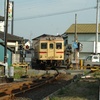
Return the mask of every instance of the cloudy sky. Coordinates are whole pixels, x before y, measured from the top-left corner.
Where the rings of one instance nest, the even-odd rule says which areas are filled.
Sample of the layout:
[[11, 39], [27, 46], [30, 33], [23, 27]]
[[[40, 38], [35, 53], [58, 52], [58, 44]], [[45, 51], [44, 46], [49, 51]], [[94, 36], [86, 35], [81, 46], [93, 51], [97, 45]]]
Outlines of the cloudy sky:
[[[62, 34], [73, 24], [75, 23], [75, 14], [77, 14], [77, 23], [83, 24], [84, 23], [96, 23], [96, 8], [95, 8], [97, 4], [97, 0], [11, 0], [14, 1], [14, 34], [28, 39], [32, 39], [40, 35], [45, 34], [52, 34], [56, 35], [57, 33]], [[0, 0], [0, 15], [4, 15], [4, 0]], [[10, 27], [11, 23], [9, 21], [9, 33], [10, 31]]]

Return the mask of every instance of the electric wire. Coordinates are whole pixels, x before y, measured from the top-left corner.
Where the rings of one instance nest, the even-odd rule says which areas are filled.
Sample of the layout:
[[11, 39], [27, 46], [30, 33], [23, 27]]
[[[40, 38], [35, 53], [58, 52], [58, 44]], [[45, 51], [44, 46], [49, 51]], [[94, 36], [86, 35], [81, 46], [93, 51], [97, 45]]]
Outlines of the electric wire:
[[74, 10], [61, 12], [52, 13], [43, 15], [31, 16], [19, 18], [15, 18], [15, 20], [14, 21], [27, 20], [35, 18], [47, 17], [52, 16], [65, 14], [70, 13], [84, 11], [94, 9], [97, 7], [88, 7], [90, 8], [85, 8]]

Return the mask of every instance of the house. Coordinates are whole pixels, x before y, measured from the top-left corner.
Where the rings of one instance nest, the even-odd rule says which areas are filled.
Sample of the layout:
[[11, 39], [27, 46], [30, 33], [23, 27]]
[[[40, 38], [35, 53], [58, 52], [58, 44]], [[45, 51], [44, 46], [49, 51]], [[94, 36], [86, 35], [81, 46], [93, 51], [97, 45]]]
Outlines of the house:
[[[78, 24], [76, 25], [77, 29], [76, 27], [77, 33], [77, 38], [78, 42], [80, 42], [83, 46], [82, 50], [80, 51], [79, 52], [79, 57], [82, 58], [83, 58], [88, 55], [91, 54], [95, 53], [95, 47], [96, 33], [96, 24]], [[62, 36], [66, 39], [65, 40], [66, 44], [68, 44], [72, 46], [73, 49], [73, 45], [75, 38], [74, 40], [75, 34], [75, 24], [72, 24], [66, 31]], [[99, 25], [98, 40], [99, 43], [100, 41], [100, 25]], [[73, 51], [74, 53], [74, 48]]]
[[3, 31], [4, 33], [4, 17], [0, 16], [0, 31]]
[[[20, 45], [23, 39], [24, 38], [20, 37], [10, 34], [7, 34], [7, 56], [8, 60], [6, 61], [8, 61], [8, 65], [9, 65], [15, 62], [19, 62], [20, 55], [18, 49], [19, 43]], [[0, 30], [0, 41], [1, 39], [0, 44], [0, 55], [1, 53], [0, 57], [0, 61], [4, 61], [4, 50], [5, 46], [4, 41], [4, 32], [1, 32]]]

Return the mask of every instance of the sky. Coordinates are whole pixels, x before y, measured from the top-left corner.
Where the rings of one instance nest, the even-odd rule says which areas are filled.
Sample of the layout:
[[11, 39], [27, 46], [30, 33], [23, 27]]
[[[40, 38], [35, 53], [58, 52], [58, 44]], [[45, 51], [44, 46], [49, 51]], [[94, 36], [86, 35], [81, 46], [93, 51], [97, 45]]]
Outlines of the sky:
[[[96, 23], [96, 8], [95, 8], [97, 4], [97, 0], [11, 0], [14, 1], [14, 32], [13, 34], [18, 36], [23, 37], [26, 39], [30, 39], [31, 40], [34, 38], [43, 34], [49, 34], [53, 35], [62, 34], [73, 24], [75, 24], [75, 14], [77, 14], [77, 24], [85, 24]], [[4, 15], [4, 1], [6, 0], [0, 0], [0, 15]], [[9, 20], [8, 29], [9, 33], [11, 33], [11, 23]]]

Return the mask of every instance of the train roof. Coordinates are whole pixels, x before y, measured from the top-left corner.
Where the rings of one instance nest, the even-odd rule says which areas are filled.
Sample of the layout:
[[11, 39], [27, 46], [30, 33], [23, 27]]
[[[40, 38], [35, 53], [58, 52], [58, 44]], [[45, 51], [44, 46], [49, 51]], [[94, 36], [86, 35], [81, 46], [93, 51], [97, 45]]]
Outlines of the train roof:
[[54, 36], [56, 35], [43, 34], [31, 40], [38, 40], [42, 37]]
[[61, 36], [48, 36], [44, 37], [42, 37], [38, 40], [63, 40], [63, 37]]

